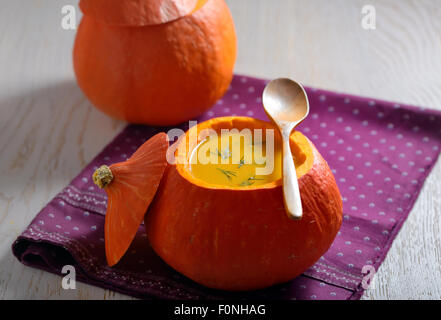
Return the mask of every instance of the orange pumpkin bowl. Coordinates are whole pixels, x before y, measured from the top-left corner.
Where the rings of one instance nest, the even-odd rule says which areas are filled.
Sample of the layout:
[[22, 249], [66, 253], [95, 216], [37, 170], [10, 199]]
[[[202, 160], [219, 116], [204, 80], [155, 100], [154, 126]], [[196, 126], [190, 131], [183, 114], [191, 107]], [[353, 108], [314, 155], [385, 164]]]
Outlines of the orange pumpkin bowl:
[[[277, 129], [270, 123], [246, 117], [226, 117], [212, 119], [193, 127], [177, 142], [176, 163], [167, 167], [154, 200], [151, 204], [145, 218], [146, 231], [152, 247], [161, 258], [176, 270], [193, 280], [210, 288], [236, 291], [258, 289], [293, 279], [314, 264], [330, 247], [340, 227], [342, 219], [342, 203], [339, 191], [330, 168], [311, 142], [297, 130], [291, 134], [291, 146], [296, 165], [303, 208], [303, 216], [301, 220], [295, 221], [288, 218], [284, 208], [281, 180], [257, 186], [237, 187], [225, 187], [211, 185], [192, 176], [189, 161], [179, 161], [187, 159], [199, 140], [192, 142], [191, 135], [197, 135], [205, 129], [213, 129], [218, 132], [222, 129], [274, 129], [275, 139], [281, 139]], [[186, 144], [186, 154], [179, 152], [181, 144]]]
[[224, 0], [140, 0], [136, 1], [122, 0], [80, 0], [80, 6], [84, 14], [77, 32], [73, 53], [73, 65], [79, 87], [97, 108], [113, 117], [135, 123], [155, 125], [173, 125], [196, 117], [212, 106], [227, 90], [232, 78], [236, 54], [236, 36], [232, 17]]

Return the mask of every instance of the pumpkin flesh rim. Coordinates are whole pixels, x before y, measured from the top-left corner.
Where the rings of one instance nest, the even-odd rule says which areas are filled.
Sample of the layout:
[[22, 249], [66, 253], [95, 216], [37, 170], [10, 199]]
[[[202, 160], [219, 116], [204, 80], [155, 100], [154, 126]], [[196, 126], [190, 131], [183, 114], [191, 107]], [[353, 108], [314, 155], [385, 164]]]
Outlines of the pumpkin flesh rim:
[[[192, 152], [202, 140], [199, 135], [202, 130], [207, 129], [213, 129], [219, 134], [220, 129], [238, 129], [239, 131], [243, 129], [273, 129], [275, 133], [274, 137], [275, 141], [281, 138], [279, 130], [273, 124], [269, 122], [249, 117], [233, 116], [228, 117], [220, 117], [211, 119], [196, 125], [189, 129], [176, 143], [176, 150], [174, 154], [176, 161], [175, 166], [180, 176], [197, 186], [207, 189], [245, 191], [261, 189], [272, 189], [282, 186], [282, 177], [264, 184], [247, 186], [222, 186], [217, 184], [213, 184], [196, 177], [191, 173], [189, 160]], [[299, 180], [311, 170], [314, 164], [314, 153], [310, 140], [299, 131], [295, 130], [290, 137], [291, 150], [294, 155], [301, 159], [300, 165], [296, 165], [297, 179]], [[197, 137], [196, 141], [191, 141], [190, 136]], [[184, 153], [179, 147], [185, 144]]]

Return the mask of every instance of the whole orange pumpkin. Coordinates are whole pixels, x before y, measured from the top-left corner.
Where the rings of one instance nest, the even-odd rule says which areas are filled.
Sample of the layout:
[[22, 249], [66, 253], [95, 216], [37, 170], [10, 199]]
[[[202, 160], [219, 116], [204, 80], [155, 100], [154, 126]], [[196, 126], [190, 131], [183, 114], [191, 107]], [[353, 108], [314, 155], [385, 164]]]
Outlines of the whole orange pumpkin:
[[179, 123], [196, 117], [212, 106], [214, 102], [224, 94], [231, 82], [236, 55], [236, 36], [233, 22], [229, 9], [223, 0], [80, 0], [80, 6], [84, 14], [77, 33], [73, 53], [74, 69], [78, 84], [85, 94], [96, 107], [113, 117], [136, 123], [155, 125], [170, 125]]
[[[159, 256], [173, 268], [195, 281], [208, 287], [227, 290], [246, 290], [257, 289], [293, 279], [312, 265], [328, 250], [340, 227], [342, 219], [342, 200], [332, 172], [312, 143], [298, 131], [291, 134], [290, 141], [300, 187], [303, 211], [302, 220], [289, 220], [284, 208], [281, 179], [259, 185], [255, 184], [235, 186], [212, 184], [193, 175], [189, 158], [204, 137], [200, 134], [207, 129], [222, 133], [222, 129], [260, 129], [264, 131], [270, 129], [276, 132], [275, 143], [280, 143], [280, 135], [273, 124], [248, 117], [224, 117], [209, 120], [193, 127], [173, 145], [177, 150], [168, 147], [166, 133], [159, 133], [147, 141], [126, 161], [98, 168], [93, 176], [95, 183], [106, 190], [108, 198], [105, 226], [105, 242], [107, 262], [111, 266], [118, 263], [127, 250], [144, 218], [148, 238], [152, 247]], [[176, 164], [170, 164], [171, 155], [177, 156]]]
[[296, 164], [303, 209], [303, 218], [298, 221], [290, 220], [284, 209], [281, 179], [264, 185], [254, 185], [240, 188], [234, 187], [211, 185], [194, 177], [190, 171], [190, 165], [187, 159], [200, 140], [191, 142], [190, 137], [197, 137], [203, 129], [214, 129], [219, 135], [222, 129], [272, 129], [279, 133], [271, 123], [245, 117], [225, 117], [212, 119], [191, 128], [178, 144], [187, 144], [184, 153], [178, 153], [177, 163], [167, 167], [156, 195], [145, 217], [145, 222], [148, 238], [152, 247], [159, 256], [176, 270], [199, 283], [212, 288], [228, 290], [248, 290], [262, 288], [293, 279], [315, 263], [330, 247], [340, 227], [342, 219], [342, 200], [332, 172], [325, 161], [310, 141], [297, 130], [291, 136], [291, 147]]

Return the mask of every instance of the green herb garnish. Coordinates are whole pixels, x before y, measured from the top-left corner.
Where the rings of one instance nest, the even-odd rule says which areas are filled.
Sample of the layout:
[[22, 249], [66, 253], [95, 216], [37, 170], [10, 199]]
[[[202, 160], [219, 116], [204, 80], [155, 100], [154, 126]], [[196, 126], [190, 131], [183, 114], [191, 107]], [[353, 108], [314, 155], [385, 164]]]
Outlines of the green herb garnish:
[[238, 168], [242, 168], [240, 167], [243, 166], [245, 163], [243, 155], [240, 160]]
[[254, 184], [254, 182], [247, 180], [243, 181], [243, 182], [238, 185], [240, 186], [249, 186], [253, 184]]
[[216, 148], [216, 153], [212, 152], [210, 153], [215, 154], [216, 154], [223, 159], [229, 159], [227, 158], [231, 157], [231, 153], [229, 149], [227, 148], [226, 150], [222, 151], [222, 152], [217, 149]]
[[254, 182], [254, 181], [259, 180], [265, 180], [262, 178], [256, 178], [255, 176], [251, 176], [253, 177], [250, 177], [246, 180], [240, 183], [239, 186], [249, 186], [255, 183]]
[[232, 171], [226, 170], [219, 168], [215, 168], [224, 174], [230, 181], [232, 176], [236, 177], [236, 173]]

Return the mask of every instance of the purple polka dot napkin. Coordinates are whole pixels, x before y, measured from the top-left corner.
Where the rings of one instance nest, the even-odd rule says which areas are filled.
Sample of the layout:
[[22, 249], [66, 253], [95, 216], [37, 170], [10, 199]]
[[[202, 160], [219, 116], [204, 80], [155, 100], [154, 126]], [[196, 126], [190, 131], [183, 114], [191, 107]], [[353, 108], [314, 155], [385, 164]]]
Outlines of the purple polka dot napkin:
[[[129, 124], [90, 164], [44, 207], [12, 246], [13, 253], [24, 264], [61, 275], [62, 266], [69, 264], [75, 267], [78, 280], [141, 298], [192, 299], [359, 299], [367, 282], [365, 276], [378, 269], [419, 194], [424, 181], [438, 158], [441, 146], [441, 112], [315, 89], [307, 88], [310, 105], [310, 116], [297, 128], [311, 139], [331, 167], [343, 197], [344, 215], [342, 226], [332, 246], [320, 260], [302, 275], [289, 282], [253, 292], [232, 293], [208, 289], [193, 282], [166, 265], [150, 248], [142, 224], [133, 243], [119, 264], [113, 268], [106, 266], [104, 244], [104, 216], [106, 209], [106, 194], [92, 183], [91, 175], [98, 166], [125, 160], [147, 139], [159, 131], [166, 131], [171, 128], [155, 128]], [[267, 81], [243, 76], [234, 76], [229, 92], [198, 120], [202, 121], [213, 117], [237, 115], [267, 119], [261, 104], [261, 93]]]

